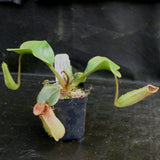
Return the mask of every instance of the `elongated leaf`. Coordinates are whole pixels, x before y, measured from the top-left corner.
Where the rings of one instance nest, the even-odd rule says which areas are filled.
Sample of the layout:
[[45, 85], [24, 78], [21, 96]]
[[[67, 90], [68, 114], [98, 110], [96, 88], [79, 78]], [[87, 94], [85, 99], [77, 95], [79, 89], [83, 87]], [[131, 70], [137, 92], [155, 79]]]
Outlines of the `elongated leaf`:
[[20, 48], [11, 49], [7, 49], [7, 51], [13, 51], [19, 54], [32, 54], [37, 58], [41, 60], [49, 65], [53, 65], [54, 61], [54, 52], [50, 46], [47, 42], [48, 41], [27, 41], [23, 43], [20, 47]]
[[44, 86], [38, 95], [37, 99], [37, 103], [47, 103], [51, 106], [55, 105], [59, 99], [60, 93], [60, 89], [58, 87], [54, 86], [46, 85], [48, 86]]
[[73, 86], [77, 86], [78, 84], [84, 80], [84, 78], [85, 78], [94, 72], [98, 71], [99, 70], [108, 70], [110, 71], [115, 75], [120, 78], [121, 77], [121, 73], [118, 71], [120, 68], [119, 66], [109, 59], [105, 57], [97, 56], [95, 57], [94, 57], [91, 59], [89, 61], [83, 75], [78, 80], [74, 81]]

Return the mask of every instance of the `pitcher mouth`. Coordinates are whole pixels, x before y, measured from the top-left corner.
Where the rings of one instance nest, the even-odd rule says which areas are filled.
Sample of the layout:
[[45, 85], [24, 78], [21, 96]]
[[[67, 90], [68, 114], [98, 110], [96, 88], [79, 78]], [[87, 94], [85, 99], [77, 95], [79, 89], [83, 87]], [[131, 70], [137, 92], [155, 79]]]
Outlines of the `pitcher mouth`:
[[49, 108], [49, 105], [44, 103], [38, 103], [34, 106], [33, 110], [33, 114], [36, 116], [45, 114], [47, 112], [47, 108]]
[[147, 84], [148, 91], [152, 93], [156, 93], [159, 89], [159, 87], [154, 86], [149, 84], [148, 86]]

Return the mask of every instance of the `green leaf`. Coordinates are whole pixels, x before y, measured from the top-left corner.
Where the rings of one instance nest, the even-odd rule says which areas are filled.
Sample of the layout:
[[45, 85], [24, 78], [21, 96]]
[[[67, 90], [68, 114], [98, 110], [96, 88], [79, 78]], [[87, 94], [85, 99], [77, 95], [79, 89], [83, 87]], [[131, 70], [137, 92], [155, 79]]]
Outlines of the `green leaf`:
[[37, 99], [37, 103], [47, 103], [51, 106], [55, 105], [58, 101], [60, 96], [60, 89], [58, 87], [54, 86], [46, 85], [48, 86], [44, 86], [38, 95]]
[[120, 78], [121, 76], [120, 72], [118, 71], [120, 68], [119, 66], [109, 59], [105, 57], [104, 57], [97, 56], [89, 60], [88, 64], [84, 72], [84, 75], [85, 77], [91, 74], [96, 71], [101, 70], [108, 70], [110, 71], [115, 75]]
[[120, 68], [119, 66], [109, 59], [105, 57], [97, 56], [95, 57], [94, 57], [91, 59], [89, 61], [83, 75], [78, 79], [79, 80], [74, 81], [73, 86], [77, 86], [78, 84], [82, 82], [82, 80], [94, 72], [98, 71], [99, 70], [108, 70], [112, 72], [112, 73], [118, 77], [121, 77], [121, 73], [118, 71]]
[[53, 65], [54, 61], [54, 52], [50, 46], [47, 42], [48, 41], [27, 41], [21, 44], [20, 48], [11, 49], [7, 49], [7, 51], [13, 51], [19, 54], [32, 54], [37, 58], [41, 60], [49, 65]]

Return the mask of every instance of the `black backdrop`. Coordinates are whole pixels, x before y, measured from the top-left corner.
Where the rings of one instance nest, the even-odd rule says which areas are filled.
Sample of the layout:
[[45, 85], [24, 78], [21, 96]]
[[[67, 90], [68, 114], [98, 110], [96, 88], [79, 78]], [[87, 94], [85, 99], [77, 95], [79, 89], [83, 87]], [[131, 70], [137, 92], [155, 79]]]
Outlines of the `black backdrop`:
[[[23, 0], [20, 6], [13, 3], [0, 3], [0, 62], [4, 61], [8, 63], [10, 69], [13, 73], [17, 71], [17, 63], [18, 59], [17, 55], [6, 51], [6, 48], [13, 48], [18, 47], [23, 42], [29, 40], [47, 40], [52, 47], [55, 53], [68, 53], [70, 57], [72, 65], [78, 70], [83, 71], [89, 59], [94, 56], [99, 55], [108, 57], [121, 66], [121, 71], [124, 78], [135, 80], [143, 80], [147, 81], [160, 79], [160, 66], [159, 68], [160, 59], [160, 3], [154, 2], [147, 3], [142, 1], [141, 2], [123, 1], [99, 1], [95, 2], [83, 1], [66, 1], [63, 3], [59, 1], [53, 3], [49, 3], [52, 1], [42, 0], [37, 1], [29, 0]], [[49, 74], [51, 73], [47, 67], [41, 62], [30, 55], [25, 55], [23, 59], [22, 72], [27, 73], [40, 73]], [[107, 73], [105, 72], [99, 72], [100, 75]]]

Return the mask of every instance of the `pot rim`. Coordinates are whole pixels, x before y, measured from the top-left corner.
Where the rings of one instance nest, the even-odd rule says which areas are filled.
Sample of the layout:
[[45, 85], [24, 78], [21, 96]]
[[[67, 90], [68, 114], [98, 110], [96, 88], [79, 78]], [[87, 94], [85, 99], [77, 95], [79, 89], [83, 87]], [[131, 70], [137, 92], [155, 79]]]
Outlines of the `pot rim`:
[[65, 105], [76, 104], [76, 105], [79, 104], [83, 104], [87, 102], [88, 97], [86, 96], [81, 98], [76, 98], [62, 99], [58, 100], [58, 101], [55, 106], [59, 104], [63, 104], [64, 102]]

